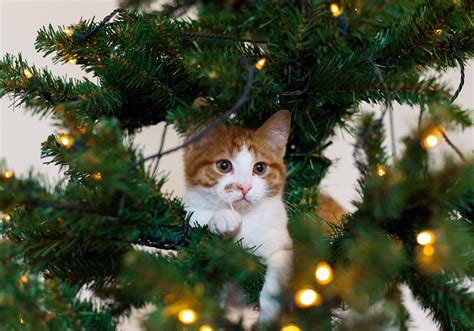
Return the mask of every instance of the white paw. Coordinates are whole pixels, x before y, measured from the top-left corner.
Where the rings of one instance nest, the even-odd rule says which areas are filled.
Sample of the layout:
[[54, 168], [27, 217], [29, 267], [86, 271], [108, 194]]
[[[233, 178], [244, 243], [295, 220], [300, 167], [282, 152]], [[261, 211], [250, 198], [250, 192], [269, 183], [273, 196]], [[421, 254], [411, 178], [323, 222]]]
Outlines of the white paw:
[[276, 321], [279, 315], [280, 311], [280, 304], [276, 299], [270, 298], [262, 298], [261, 296], [260, 301], [260, 312], [257, 325], [266, 325]]
[[235, 211], [228, 209], [223, 209], [214, 213], [214, 214], [208, 224], [209, 230], [214, 233], [222, 235], [236, 235], [239, 231], [242, 223], [240, 214]]

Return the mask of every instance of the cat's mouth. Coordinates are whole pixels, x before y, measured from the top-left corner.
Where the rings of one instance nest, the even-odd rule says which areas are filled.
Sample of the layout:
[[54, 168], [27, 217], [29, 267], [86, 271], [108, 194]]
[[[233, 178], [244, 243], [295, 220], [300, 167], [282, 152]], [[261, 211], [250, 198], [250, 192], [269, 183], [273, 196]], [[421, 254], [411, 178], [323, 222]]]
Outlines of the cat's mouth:
[[247, 199], [244, 197], [243, 197], [239, 199], [234, 201], [233, 203], [237, 203], [241, 202], [242, 203], [246, 203], [250, 204], [251, 202]]
[[251, 201], [250, 201], [245, 198], [241, 198], [231, 203], [232, 204], [232, 208], [236, 208], [234, 209], [239, 212], [243, 212], [249, 209], [252, 205]]

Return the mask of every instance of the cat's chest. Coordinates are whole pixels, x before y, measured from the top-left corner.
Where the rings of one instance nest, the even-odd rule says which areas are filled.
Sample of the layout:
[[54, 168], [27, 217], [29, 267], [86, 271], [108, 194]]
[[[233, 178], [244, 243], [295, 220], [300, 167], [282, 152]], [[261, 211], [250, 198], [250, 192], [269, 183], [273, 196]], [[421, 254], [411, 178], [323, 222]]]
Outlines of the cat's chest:
[[252, 248], [256, 249], [255, 253], [263, 257], [267, 257], [275, 251], [280, 249], [291, 242], [287, 228], [287, 214], [283, 202], [278, 200], [270, 200], [262, 204], [246, 213], [242, 214], [242, 226], [238, 236], [244, 246], [248, 248]]

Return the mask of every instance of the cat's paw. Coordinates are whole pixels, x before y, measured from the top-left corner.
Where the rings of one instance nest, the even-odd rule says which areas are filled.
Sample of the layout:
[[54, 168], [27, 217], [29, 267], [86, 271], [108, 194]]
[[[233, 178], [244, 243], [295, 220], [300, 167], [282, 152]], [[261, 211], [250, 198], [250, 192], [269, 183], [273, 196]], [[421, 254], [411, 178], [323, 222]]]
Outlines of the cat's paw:
[[261, 296], [260, 303], [260, 311], [258, 319], [257, 325], [262, 326], [271, 324], [277, 320], [281, 309], [280, 304], [278, 301], [272, 298], [262, 298]]
[[227, 209], [223, 209], [214, 213], [214, 214], [208, 224], [209, 230], [214, 233], [227, 236], [232, 236], [237, 234], [240, 230], [242, 222], [240, 214], [233, 210]]

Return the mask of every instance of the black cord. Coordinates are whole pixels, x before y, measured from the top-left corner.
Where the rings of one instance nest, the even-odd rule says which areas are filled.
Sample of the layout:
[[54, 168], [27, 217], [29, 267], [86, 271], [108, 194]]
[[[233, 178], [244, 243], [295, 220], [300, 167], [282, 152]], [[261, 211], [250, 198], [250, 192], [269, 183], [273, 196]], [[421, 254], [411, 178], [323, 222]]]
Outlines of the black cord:
[[460, 69], [460, 82], [457, 89], [451, 99], [451, 103], [452, 103], [456, 100], [460, 93], [463, 88], [465, 81], [465, 64], [462, 58], [460, 50], [460, 46], [458, 42], [453, 35], [449, 34], [448, 33], [448, 38], [453, 49], [454, 53], [454, 57], [457, 62]]
[[[254, 40], [247, 38], [240, 38], [236, 37], [217, 34], [196, 33], [192, 32], [177, 32], [180, 36], [186, 39], [205, 39], [224, 40], [228, 40], [238, 42], [263, 43], [268, 43], [264, 40]], [[72, 36], [76, 39], [81, 41], [85, 41], [95, 35], [99, 31], [105, 27], [110, 25], [109, 22], [114, 16], [121, 12], [124, 12], [124, 9], [117, 8], [107, 16], [88, 33], [84, 33], [79, 31], [74, 31]]]
[[[460, 46], [457, 40], [452, 34], [446, 33], [449, 41], [453, 49], [454, 53], [454, 57], [456, 60], [460, 69], [460, 82], [455, 92], [450, 101], [452, 104], [456, 100], [463, 88], [465, 81], [465, 64], [462, 57], [460, 50]], [[446, 142], [455, 152], [460, 158], [464, 162], [466, 162], [466, 158], [459, 148], [450, 140], [446, 133], [444, 129], [439, 129], [442, 136]]]
[[225, 121], [231, 115], [238, 111], [246, 102], [250, 94], [250, 91], [254, 81], [255, 76], [259, 70], [253, 65], [248, 71], [247, 82], [243, 92], [235, 104], [228, 110], [224, 113], [218, 116], [213, 122], [203, 129], [197, 134], [190, 139], [186, 141], [182, 144], [169, 149], [149, 156], [133, 164], [132, 168], [145, 162], [155, 158], [160, 158], [168, 154], [175, 152], [192, 144], [199, 141], [203, 138], [212, 130]]
[[228, 40], [238, 42], [260, 43], [267, 43], [267, 41], [261, 40], [254, 40], [246, 38], [239, 38], [231, 36], [222, 35], [216, 34], [206, 34], [202, 33], [186, 32], [179, 32], [178, 34], [182, 37], [186, 39], [199, 39], [197, 38], [204, 39], [224, 40]]
[[124, 11], [125, 10], [119, 8], [117, 9], [116, 9], [108, 15], [88, 33], [84, 33], [79, 31], [74, 31], [73, 35], [72, 36], [76, 39], [83, 41], [85, 41], [93, 36], [99, 31], [106, 26], [111, 19], [119, 13]]
[[43, 88], [43, 86], [39, 80], [33, 75], [29, 78], [28, 79], [32, 85], [49, 103], [53, 104], [53, 105], [57, 103], [57, 99], [53, 98], [50, 93]]
[[[360, 150], [362, 146], [372, 133], [383, 125], [383, 121], [387, 111], [390, 112], [390, 124], [391, 146], [393, 159], [396, 157], [395, 135], [394, 130], [392, 109], [391, 104], [391, 98], [389, 90], [377, 65], [372, 58], [371, 54], [364, 41], [361, 37], [355, 37], [355, 38], [363, 50], [365, 59], [368, 63], [374, 75], [382, 89], [384, 96], [384, 103], [380, 117], [359, 136], [355, 144], [353, 155], [357, 167], [361, 173], [365, 173], [365, 169], [363, 159]], [[336, 18], [340, 32], [348, 39], [351, 37], [351, 27], [348, 22], [343, 13], [339, 13]]]

